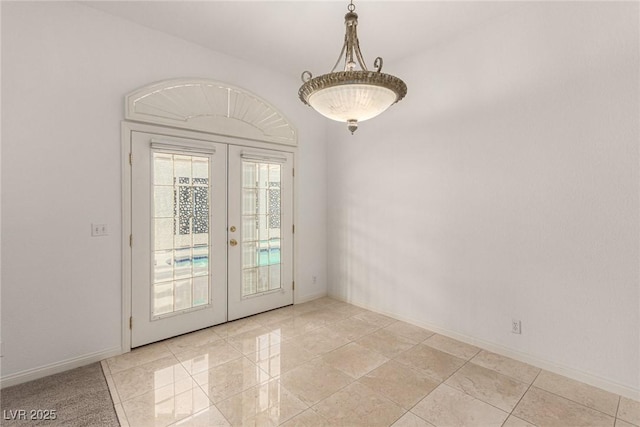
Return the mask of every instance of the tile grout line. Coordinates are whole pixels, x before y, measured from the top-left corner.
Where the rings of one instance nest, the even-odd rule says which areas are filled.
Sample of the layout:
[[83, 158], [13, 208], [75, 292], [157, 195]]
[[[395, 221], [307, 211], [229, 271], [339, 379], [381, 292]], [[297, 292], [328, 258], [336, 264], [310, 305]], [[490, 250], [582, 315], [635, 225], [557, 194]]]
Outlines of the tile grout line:
[[[439, 382], [438, 386], [434, 390], [442, 385], [449, 387], [451, 386], [444, 383], [459, 371], [468, 364], [472, 363], [472, 359], [473, 359], [482, 351], [489, 351], [478, 347], [478, 351], [472, 355], [469, 359], [466, 359], [464, 363], [457, 369], [444, 379], [440, 381], [425, 372], [428, 377], [433, 379]], [[511, 416], [513, 411], [531, 387], [533, 383], [541, 371], [539, 371], [536, 376], [528, 386], [527, 390], [525, 392], [514, 406], [510, 412], [505, 411], [501, 408], [499, 408], [494, 405], [476, 397], [471, 395], [464, 391], [461, 391], [465, 394], [477, 400], [495, 408], [507, 414], [505, 421]], [[460, 359], [464, 359], [455, 355], [437, 348], [436, 348], [424, 343], [430, 338], [438, 334], [435, 333], [434, 332], [433, 334], [404, 351], [399, 354], [402, 354], [414, 348], [420, 344], [422, 344], [439, 351]], [[418, 418], [423, 419], [419, 416], [411, 411], [425, 398], [433, 392], [433, 390], [426, 395], [415, 404], [411, 408], [407, 410], [395, 402], [389, 399], [385, 398], [395, 404], [399, 407], [405, 411], [398, 420], [407, 413], [410, 412], [414, 415], [418, 416]], [[399, 321], [397, 320], [396, 322], [392, 322], [391, 324], [383, 326], [372, 332], [368, 334], [363, 336], [367, 336], [372, 334], [390, 325]], [[511, 379], [517, 381], [521, 383], [526, 384], [520, 380], [509, 376], [504, 374], [501, 374]], [[360, 379], [356, 379], [348, 385], [335, 392], [334, 394], [337, 393]], [[398, 363], [396, 359], [397, 355], [394, 357], [389, 359], [390, 361], [392, 360]], [[409, 338], [399, 334], [393, 334], [409, 339]], [[500, 372], [489, 369], [499, 374]], [[314, 406], [314, 407], [318, 405], [318, 401]], [[372, 390], [371, 391], [377, 394], [379, 394]], [[451, 388], [458, 390], [454, 387]], [[355, 342], [354, 340], [350, 342]], [[426, 422], [430, 421], [425, 420]], [[363, 337], [358, 338], [360, 339]], [[397, 420], [393, 421], [396, 422]]]
[[[112, 378], [114, 388], [115, 388], [120, 400], [118, 404], [120, 407], [122, 411], [122, 413], [126, 422], [126, 425], [129, 426], [132, 424], [129, 422], [127, 413], [124, 407], [124, 401], [120, 398], [119, 393], [118, 389], [117, 391], [117, 386], [113, 380]], [[119, 423], [120, 421], [118, 412], [116, 409], [116, 416], [118, 417]], [[114, 403], [114, 407], [115, 409], [115, 405]]]
[[[120, 405], [122, 412], [123, 416], [124, 416], [126, 423], [127, 426], [131, 426], [131, 424], [128, 419], [128, 416], [124, 408], [124, 406], [121, 402], [119, 405]], [[116, 410], [116, 415], [118, 415], [118, 413]]]
[[[351, 343], [355, 343], [357, 344], [355, 340], [351, 340], [345, 337], [345, 338], [349, 340], [348, 342], [336, 348], [326, 352], [317, 354], [310, 359], [309, 361], [317, 359], [322, 357], [330, 353], [346, 346]], [[312, 332], [316, 331], [322, 327], [326, 327], [327, 324], [331, 324], [350, 319], [355, 318], [358, 314], [342, 319], [338, 320], [334, 322], [325, 323], [323, 325], [308, 332]], [[361, 336], [357, 338], [359, 339], [368, 336], [382, 329], [387, 326], [378, 327], [378, 328], [371, 332]], [[288, 341], [298, 338], [302, 335], [306, 334], [307, 332], [304, 333], [296, 336], [289, 339]], [[368, 349], [371, 351], [373, 351], [384, 356], [380, 353], [374, 350]], [[367, 322], [361, 319], [357, 319], [365, 322]], [[377, 326], [376, 324], [372, 326]]]
[[[513, 407], [509, 414], [509, 415], [505, 421], [505, 424], [509, 417], [513, 416], [519, 418], [519, 417], [513, 415], [513, 412], [517, 407], [520, 403], [524, 397], [529, 391], [533, 385], [535, 381], [542, 372], [541, 368], [540, 370], [536, 375], [527, 388], [527, 389], [523, 394], [518, 401]], [[523, 418], [522, 419], [531, 424], [535, 425], [533, 422]]]
[[[311, 410], [323, 419], [328, 421], [327, 419], [314, 409], [318, 404], [353, 384], [357, 382], [360, 378], [354, 378], [337, 368], [332, 368], [337, 370], [341, 373], [351, 378], [351, 380], [348, 384], [338, 389], [326, 397], [311, 405], [307, 405], [305, 402], [298, 398], [301, 402], [307, 406], [307, 410]], [[327, 352], [316, 354], [310, 359], [301, 363], [285, 372], [282, 372], [277, 376], [271, 379], [278, 379], [283, 375], [294, 370], [299, 367], [305, 364], [319, 359], [324, 363], [321, 359], [328, 354], [345, 347], [352, 343], [357, 343], [353, 340], [349, 339], [348, 342]], [[308, 332], [313, 332], [322, 327], [326, 327], [327, 325], [354, 318], [358, 314], [349, 317], [326, 323]], [[358, 337], [358, 339], [382, 329], [385, 327], [380, 327], [373, 332]], [[285, 387], [282, 386], [288, 393], [297, 398], [294, 394]], [[300, 334], [290, 339], [292, 340], [305, 334]], [[289, 420], [285, 420], [282, 424]], [[395, 404], [392, 400], [391, 402]]]
[[[596, 411], [613, 418], [616, 419], [620, 404], [622, 396], [617, 394], [613, 393], [607, 391], [583, 382], [575, 380], [574, 381], [582, 385], [586, 385], [592, 387], [596, 389], [613, 395], [617, 397], [618, 401], [616, 408], [616, 415], [612, 415], [603, 411], [575, 400], [552, 391], [546, 389], [539, 386], [535, 386], [537, 389], [544, 391], [553, 395], [590, 409]], [[551, 372], [540, 368], [539, 367], [540, 371], [531, 384], [531, 387], [535, 385], [533, 384], [540, 374], [544, 372]], [[554, 374], [565, 378], [569, 378], [559, 374]], [[568, 379], [573, 380], [571, 378]]]
[[[264, 383], [258, 383], [255, 385], [225, 398], [220, 401], [221, 402], [230, 399], [247, 391], [255, 387], [258, 387], [264, 384], [266, 384], [274, 379], [271, 375], [263, 370], [247, 357], [243, 354], [238, 358], [231, 360], [234, 361], [243, 358], [247, 359], [250, 362], [255, 365], [255, 367], [261, 371], [266, 373], [269, 378], [269, 380]], [[189, 373], [192, 380], [197, 386], [205, 395], [211, 404], [206, 408], [202, 411], [212, 406], [218, 411], [231, 427], [233, 424], [218, 407], [216, 403], [212, 401], [207, 390], [206, 390], [193, 378], [193, 374]], [[196, 374], [200, 374], [204, 372], [208, 372], [210, 369], [205, 371], [199, 372]], [[213, 369], [224, 364], [217, 365], [211, 368]], [[183, 420], [178, 420], [179, 422]]]
[[[188, 377], [192, 382], [192, 386], [190, 390], [194, 390], [195, 388], [199, 388], [204, 394], [210, 402], [210, 405], [197, 412], [196, 413], [202, 412], [206, 409], [211, 406], [215, 406], [209, 398], [208, 393], [204, 391], [200, 385], [193, 377], [193, 375], [184, 365], [178, 358], [176, 354], [181, 353], [179, 352], [177, 353], [171, 349], [171, 347], [165, 343], [165, 346], [168, 352], [165, 356], [133, 366], [120, 372], [123, 372], [129, 369], [133, 369], [142, 366], [155, 362], [164, 358], [172, 357], [178, 362], [177, 364], [187, 373]], [[138, 398], [147, 393], [153, 391], [157, 390], [157, 388], [154, 388], [142, 394], [135, 396], [133, 396], [125, 400], [121, 400], [120, 404], [121, 406], [128, 425], [132, 425], [128, 420], [128, 416], [123, 404], [132, 400]], [[172, 424], [180, 422], [189, 417], [195, 415], [194, 413], [184, 418], [177, 420]], [[198, 332], [208, 328], [204, 328], [193, 332]], [[201, 347], [209, 344], [209, 343], [198, 346], [193, 347]], [[180, 336], [188, 335], [191, 333], [187, 333]], [[114, 380], [114, 385], [117, 390], [117, 387]], [[173, 381], [174, 386], [177, 381]], [[163, 341], [168, 341], [172, 339], [168, 339]], [[226, 341], [225, 339], [221, 338], [221, 340]]]
[[[365, 385], [358, 382], [360, 378], [364, 377], [368, 373], [378, 368], [379, 366], [357, 378], [351, 377], [352, 381], [332, 393], [328, 396], [309, 406], [308, 409], [312, 410], [323, 419], [328, 421], [325, 417], [320, 414], [315, 408], [323, 401], [340, 392], [351, 385], [357, 383], [363, 386], [376, 395], [388, 401], [397, 406], [402, 410], [405, 411], [398, 419], [394, 420], [394, 423], [409, 411], [404, 408], [394, 401], [386, 397], [371, 389]], [[334, 351], [336, 351], [352, 343], [357, 344], [356, 340], [350, 339], [347, 343], [327, 352], [319, 354], [315, 356], [307, 362], [302, 363], [307, 363], [313, 360], [319, 359], [328, 354]], [[398, 321], [396, 321], [383, 326], [380, 326], [376, 329], [370, 332], [356, 338], [361, 339], [372, 334], [377, 332]], [[356, 318], [358, 320], [369, 323], [365, 320], [357, 318], [360, 313], [330, 323], [336, 323], [350, 319]], [[366, 349], [389, 359], [386, 363], [394, 358], [390, 358], [377, 351], [368, 348]], [[335, 369], [346, 375], [350, 377], [350, 375], [336, 368]], [[410, 349], [419, 344], [419, 342], [410, 347]]]
[[[532, 386], [536, 388], [545, 392], [573, 403], [589, 409], [600, 413], [613, 418], [617, 418], [617, 416], [612, 416], [612, 415], [595, 408], [591, 407], [579, 402], [551, 391], [545, 389], [538, 386], [534, 386], [532, 382]], [[615, 395], [619, 397], [621, 396], [617, 395]]]
[[[482, 348], [480, 350], [469, 362], [475, 365], [495, 372], [499, 374], [507, 377], [512, 380], [525, 384], [531, 385], [536, 378], [541, 373], [542, 369], [524, 362], [504, 356], [498, 354]], [[534, 378], [530, 383], [527, 381], [522, 379], [506, 373], [500, 372], [495, 369], [485, 366], [473, 361], [478, 355], [479, 353], [484, 352], [491, 354], [495, 354], [506, 359], [510, 359], [522, 364], [533, 367], [539, 371]]]
[[[231, 426], [233, 425], [211, 399], [209, 396], [208, 392], [204, 390], [202, 386], [192, 377], [192, 381], [196, 384], [205, 395], [211, 404], [206, 408], [198, 412], [201, 412], [211, 407], [212, 406], [216, 409], [229, 425]], [[180, 422], [183, 420], [179, 420], [176, 422]], [[196, 414], [192, 414], [192, 416], [194, 415]]]
[[[358, 382], [359, 378], [353, 379], [350, 383], [340, 388], [326, 397], [313, 404], [313, 405], [308, 408], [312, 409], [319, 415], [324, 419], [327, 419], [314, 409], [316, 407], [322, 402], [326, 400], [350, 386]], [[392, 400], [371, 389], [364, 384], [358, 383], [377, 396], [382, 398], [388, 401], [397, 406], [401, 409], [405, 411], [398, 419], [394, 420], [394, 423], [408, 412], [408, 410], [406, 410], [401, 406]]]
[[[537, 386], [535, 386], [536, 388], [544, 391], [571, 402], [600, 413], [613, 418], [616, 419], [617, 417], [597, 409], [556, 393]], [[499, 374], [507, 377], [515, 381], [519, 382], [523, 384], [528, 384], [521, 380], [506, 374], [504, 374], [493, 369], [487, 368], [481, 365], [477, 365], [476, 363], [473, 363], [472, 359], [475, 358], [480, 351], [489, 351], [484, 349], [479, 349], [481, 350], [477, 353], [462, 366], [464, 366], [469, 363], [488, 369]], [[534, 378], [530, 384], [525, 392], [518, 401], [509, 414], [510, 415], [516, 416], [512, 414], [515, 409], [522, 399], [531, 388], [534, 387], [534, 382], [538, 377], [544, 370], [538, 367], [539, 371]], [[503, 409], [499, 408], [492, 404], [484, 401], [481, 399], [475, 398], [481, 401], [497, 408], [505, 412]], [[618, 407], [620, 400], [620, 395], [615, 395], [619, 398], [618, 403]], [[454, 372], [447, 380], [456, 373]], [[595, 387], [597, 390], [602, 390], [596, 387]], [[581, 384], [589, 384], [578, 382]], [[471, 397], [475, 397], [470, 395]], [[617, 409], [616, 412], [617, 415]]]
[[[535, 386], [534, 387], [534, 383], [538, 377], [544, 371], [541, 368], [535, 377], [528, 386], [526, 391], [522, 395], [518, 401], [514, 406], [509, 413], [509, 416], [513, 415], [513, 417], [520, 418], [513, 414], [513, 412], [520, 403], [524, 397], [529, 391], [533, 387], [554, 395], [561, 398], [569, 401], [576, 404], [595, 411], [610, 417], [613, 415], [607, 413], [591, 407], [584, 404], [568, 398], [568, 397], [563, 396], [548, 390]], [[488, 368], [484, 368], [505, 376], [511, 379], [519, 382], [523, 384], [527, 384], [523, 381], [502, 373]], [[506, 412], [505, 410], [498, 407], [490, 403], [464, 392], [466, 394], [487, 404], [492, 406], [497, 409], [499, 409], [504, 412]], [[458, 369], [458, 371], [464, 367], [467, 363], [471, 363], [475, 365], [470, 358], [465, 364]], [[446, 380], [442, 382], [442, 384], [450, 378], [455, 374], [455, 371], [453, 375], [452, 373]], [[524, 420], [531, 424], [533, 423], [528, 420]], [[618, 417], [617, 416], [613, 416], [614, 420]], [[618, 407], [620, 401], [618, 399]], [[478, 352], [473, 357], [477, 356]], [[478, 365], [476, 365], [482, 367], [484, 366]], [[484, 350], [487, 351], [489, 350]], [[447, 385], [449, 384], [444, 384]], [[617, 415], [617, 410], [616, 413]]]
[[[463, 364], [446, 378], [444, 380], [440, 381], [425, 372], [418, 367], [414, 367], [425, 374], [426, 376], [439, 382], [437, 386], [423, 397], [417, 402], [405, 413], [410, 412], [414, 415], [430, 424], [432, 424], [428, 421], [411, 411], [421, 402], [440, 386], [443, 385], [450, 387], [452, 387], [444, 383], [446, 381], [470, 362], [481, 350], [481, 348]], [[424, 341], [428, 340], [431, 336], [421, 342], [412, 347], [413, 348], [419, 344], [424, 344]], [[481, 400], [469, 395], [466, 392], [462, 391], [464, 394], [468, 395], [473, 398], [481, 401]], [[451, 353], [444, 352], [445, 353], [455, 357], [458, 357], [450, 354]], [[396, 361], [396, 363], [400, 363], [405, 366], [407, 366], [399, 362]], [[431, 348], [435, 348], [433, 347], [429, 346]], [[488, 403], [483, 401], [481, 402]], [[434, 333], [432, 336], [436, 334]], [[405, 351], [409, 351], [409, 349]], [[399, 353], [401, 354], [405, 352]], [[435, 349], [441, 351], [441, 350]]]
[[[614, 418], [615, 418], [616, 421], [618, 419], [618, 415], [620, 407], [622, 397], [619, 394], [618, 397], [618, 403], [616, 409], [616, 414]], [[615, 423], [614, 421], [614, 425], [615, 427]]]
[[[109, 393], [110, 398], [116, 414], [116, 418], [121, 426], [123, 423], [122, 421], [128, 426], [130, 426], [127, 415], [122, 404], [122, 400], [114, 380], [111, 371], [108, 361], [105, 359], [100, 362], [101, 369], [106, 382]], [[121, 416], [119, 412], [115, 406], [119, 405], [121, 409], [122, 415], [125, 419], [121, 420]], [[117, 395], [118, 403], [115, 402], [113, 394]], [[106, 372], [104, 371], [106, 366]], [[112, 385], [111, 387], [110, 382]]]
[[[441, 385], [452, 376], [466, 365], [473, 358], [482, 350], [480, 349], [472, 356], [467, 360], [457, 369], [448, 376], [448, 377], [441, 381], [426, 372], [418, 367], [405, 365], [405, 364], [398, 361], [396, 359], [399, 355], [403, 354], [413, 349], [421, 344], [425, 345], [435, 350], [440, 351], [449, 355], [456, 357], [456, 356], [442, 350], [432, 347], [424, 343], [429, 339], [437, 334], [434, 332], [423, 340], [419, 341], [409, 348], [401, 352], [395, 356], [389, 359], [389, 361], [393, 361], [397, 363], [410, 369], [415, 369], [424, 374], [429, 378], [433, 380], [439, 384], [431, 391], [424, 396], [410, 408], [406, 409], [402, 406], [396, 402], [390, 399], [388, 399], [405, 411], [403, 415], [399, 419], [405, 415], [410, 412], [414, 415], [423, 420], [429, 423], [429, 421], [425, 420], [416, 414], [410, 411], [432, 392]], [[395, 333], [390, 332], [391, 334], [398, 335], [407, 339], [412, 339], [399, 334], [393, 334]], [[428, 331], [427, 329], [421, 328], [422, 330]], [[400, 321], [397, 321], [390, 324], [392, 324]], [[385, 327], [379, 329], [379, 330], [385, 328]], [[376, 392], [372, 390], [373, 392], [378, 393]], [[476, 399], [478, 398], [473, 397]], [[394, 421], [395, 422], [398, 420]]]
[[[459, 368], [445, 379], [437, 386], [444, 385], [450, 387], [467, 395], [477, 400], [493, 407], [503, 412], [508, 413], [503, 409], [498, 407], [477, 397], [471, 395], [465, 391], [461, 390], [444, 383], [465, 366], [470, 363], [497, 373], [497, 374], [502, 375], [512, 380], [524, 384], [528, 384], [521, 380], [489, 368], [486, 368], [473, 362], [473, 359], [482, 351], [489, 351], [481, 348]], [[513, 415], [514, 417], [519, 418], [512, 413], [530, 389], [537, 378], [541, 374], [542, 370], [541, 368], [532, 381], [528, 386], [526, 390], [512, 409], [505, 420], [505, 423], [509, 417]], [[595, 409], [574, 401], [563, 396], [561, 396], [543, 389], [542, 390], [590, 409]], [[612, 416], [601, 411], [597, 411], [609, 416]], [[444, 352], [455, 357], [458, 357], [450, 353]], [[417, 406], [418, 401], [410, 410]], [[430, 393], [423, 398], [423, 399], [427, 397]], [[530, 423], [530, 421], [524, 420]], [[418, 414], [412, 413], [416, 415]]]

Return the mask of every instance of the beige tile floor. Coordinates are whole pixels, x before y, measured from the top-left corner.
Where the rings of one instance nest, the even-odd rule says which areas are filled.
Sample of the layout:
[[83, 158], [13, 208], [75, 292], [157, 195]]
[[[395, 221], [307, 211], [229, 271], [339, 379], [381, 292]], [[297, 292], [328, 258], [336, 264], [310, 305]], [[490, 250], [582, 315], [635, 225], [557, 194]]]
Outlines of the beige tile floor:
[[102, 362], [118, 415], [123, 426], [139, 427], [150, 426], [385, 426], [403, 427], [434, 426], [604, 426], [619, 427], [640, 426], [640, 403], [434, 333], [418, 327], [329, 298], [323, 298], [306, 303], [287, 307], [143, 347]]

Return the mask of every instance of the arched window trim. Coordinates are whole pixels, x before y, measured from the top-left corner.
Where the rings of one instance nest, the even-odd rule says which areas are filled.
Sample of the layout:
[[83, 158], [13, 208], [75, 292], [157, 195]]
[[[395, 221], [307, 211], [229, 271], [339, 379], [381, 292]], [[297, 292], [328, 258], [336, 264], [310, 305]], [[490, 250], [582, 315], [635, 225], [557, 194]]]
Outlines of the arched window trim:
[[297, 131], [291, 123], [278, 109], [262, 98], [244, 89], [221, 82], [207, 79], [171, 79], [147, 85], [132, 92], [126, 96], [125, 109], [125, 119], [133, 121], [156, 124], [233, 137], [293, 146], [297, 146]]

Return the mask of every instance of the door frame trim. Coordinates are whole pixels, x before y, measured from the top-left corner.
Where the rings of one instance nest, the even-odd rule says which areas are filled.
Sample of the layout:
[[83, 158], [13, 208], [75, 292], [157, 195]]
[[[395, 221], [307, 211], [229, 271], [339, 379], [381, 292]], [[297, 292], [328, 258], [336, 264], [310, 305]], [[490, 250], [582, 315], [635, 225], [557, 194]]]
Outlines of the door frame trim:
[[[297, 147], [245, 139], [234, 137], [229, 137], [187, 130], [127, 121], [121, 121], [121, 184], [122, 203], [121, 218], [122, 225], [121, 240], [122, 255], [121, 266], [122, 275], [121, 292], [121, 338], [122, 354], [131, 351], [131, 330], [128, 325], [132, 314], [132, 249], [129, 243], [132, 232], [132, 181], [131, 177], [132, 167], [130, 163], [131, 141], [132, 132], [144, 132], [171, 137], [192, 139], [260, 149], [268, 149], [288, 152], [293, 154], [293, 163], [295, 168]], [[293, 260], [292, 271], [294, 282], [296, 277], [296, 234], [293, 233]], [[297, 223], [296, 194], [295, 175], [293, 181], [293, 223]], [[296, 303], [296, 290], [293, 289], [293, 302]]]

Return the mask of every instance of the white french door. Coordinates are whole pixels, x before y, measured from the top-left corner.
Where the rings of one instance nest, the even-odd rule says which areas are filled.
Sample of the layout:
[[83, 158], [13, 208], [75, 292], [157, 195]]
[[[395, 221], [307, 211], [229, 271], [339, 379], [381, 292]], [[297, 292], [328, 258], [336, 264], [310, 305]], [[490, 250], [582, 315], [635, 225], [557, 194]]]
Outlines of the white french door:
[[233, 320], [257, 313], [291, 304], [293, 300], [293, 162], [291, 153], [234, 146], [229, 146], [229, 240], [229, 260], [228, 319]]
[[220, 143], [157, 135], [141, 132], [132, 132], [131, 142], [132, 164], [132, 284], [131, 289], [132, 317], [131, 346], [135, 347], [293, 303], [291, 287], [293, 272], [291, 154], [268, 150], [249, 149]]
[[227, 145], [134, 132], [132, 136], [132, 291], [132, 348], [226, 321], [227, 266], [226, 257], [226, 207]]

